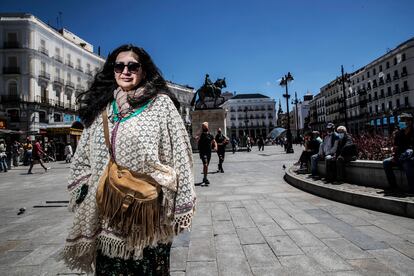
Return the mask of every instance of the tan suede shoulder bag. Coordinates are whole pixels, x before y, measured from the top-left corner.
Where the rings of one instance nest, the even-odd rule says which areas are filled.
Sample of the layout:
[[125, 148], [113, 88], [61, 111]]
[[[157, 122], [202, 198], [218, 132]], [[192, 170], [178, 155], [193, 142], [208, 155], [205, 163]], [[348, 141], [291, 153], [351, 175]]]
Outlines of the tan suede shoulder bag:
[[103, 122], [105, 141], [111, 156], [109, 163], [99, 182], [96, 197], [98, 208], [101, 216], [109, 222], [109, 226], [115, 230], [127, 234], [131, 231], [139, 231], [142, 237], [152, 236], [156, 230], [160, 223], [160, 197], [161, 189], [159, 184], [149, 175], [135, 173], [118, 165], [114, 159], [112, 152], [109, 135], [107, 110], [102, 113], [103, 118]]

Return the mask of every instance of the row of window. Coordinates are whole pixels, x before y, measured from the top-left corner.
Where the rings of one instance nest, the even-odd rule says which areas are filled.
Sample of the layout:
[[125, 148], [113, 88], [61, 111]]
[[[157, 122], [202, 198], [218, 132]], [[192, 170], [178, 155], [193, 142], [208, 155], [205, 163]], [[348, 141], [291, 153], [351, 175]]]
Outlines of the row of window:
[[[386, 103], [381, 103], [381, 105], [369, 106], [369, 113], [372, 114], [374, 110], [376, 114], [382, 111], [391, 111], [394, 109], [392, 108], [397, 108], [401, 107], [401, 104], [400, 99], [396, 99], [395, 104], [395, 106], [393, 106], [393, 101], [390, 100], [387, 105], [387, 110], [385, 104]], [[410, 105], [408, 96], [407, 96], [405, 97], [404, 98], [404, 105], [405, 107], [409, 107]]]
[[[237, 109], [233, 107], [231, 107], [230, 112], [245, 112], [247, 108], [247, 111], [262, 111], [266, 110], [266, 107], [264, 106], [248, 106], [250, 107], [238, 107]], [[273, 110], [273, 107], [270, 105], [268, 105], [267, 108], [267, 110]]]
[[[401, 62], [406, 60], [406, 54], [404, 53], [396, 55], [393, 59], [393, 62], [394, 66]], [[367, 70], [366, 75], [367, 78], [370, 78], [370, 72], [372, 72], [372, 75], [375, 76], [377, 72], [376, 67], [374, 67], [370, 70]], [[385, 65], [385, 69], [389, 69], [390, 67], [390, 61], [386, 61]], [[383, 65], [379, 65], [378, 70], [378, 72], [382, 72], [383, 70]], [[365, 76], [363, 75], [362, 74], [361, 81], [363, 81]], [[359, 83], [359, 77], [357, 77], [357, 83]], [[354, 81], [356, 80], [353, 80], [353, 85], [355, 84]]]

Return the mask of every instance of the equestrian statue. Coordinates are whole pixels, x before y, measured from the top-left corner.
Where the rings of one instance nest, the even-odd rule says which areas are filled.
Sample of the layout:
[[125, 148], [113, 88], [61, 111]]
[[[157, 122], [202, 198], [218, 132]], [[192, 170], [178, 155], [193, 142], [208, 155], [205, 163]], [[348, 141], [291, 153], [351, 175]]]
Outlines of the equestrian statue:
[[[207, 109], [208, 107], [206, 103], [206, 97], [209, 97], [214, 99], [214, 101], [213, 108], [217, 108], [216, 107], [224, 102], [224, 97], [221, 96], [221, 89], [226, 87], [226, 83], [225, 78], [221, 79], [218, 79], [213, 83], [210, 79], [208, 74], [206, 74], [204, 83], [196, 92], [191, 102], [191, 106], [195, 105], [195, 109]], [[218, 103], [217, 101], [220, 97], [221, 101], [221, 102]], [[198, 95], [198, 99], [196, 101], [196, 99]]]

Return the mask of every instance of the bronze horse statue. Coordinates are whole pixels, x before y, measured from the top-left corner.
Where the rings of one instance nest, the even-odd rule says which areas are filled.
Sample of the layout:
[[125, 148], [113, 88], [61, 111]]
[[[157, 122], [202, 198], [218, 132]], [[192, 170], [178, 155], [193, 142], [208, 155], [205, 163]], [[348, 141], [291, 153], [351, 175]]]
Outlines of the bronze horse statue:
[[[221, 79], [217, 79], [212, 85], [210, 84], [205, 84], [200, 88], [197, 90], [191, 102], [191, 106], [195, 105], [196, 109], [199, 108], [207, 108], [206, 101], [205, 103], [205, 98], [208, 97], [214, 98], [214, 107], [217, 107], [217, 99], [221, 97], [222, 100], [220, 104], [224, 102], [224, 97], [221, 96], [221, 89], [226, 87], [226, 83], [225, 78]], [[198, 97], [197, 101], [196, 102], [197, 95]]]

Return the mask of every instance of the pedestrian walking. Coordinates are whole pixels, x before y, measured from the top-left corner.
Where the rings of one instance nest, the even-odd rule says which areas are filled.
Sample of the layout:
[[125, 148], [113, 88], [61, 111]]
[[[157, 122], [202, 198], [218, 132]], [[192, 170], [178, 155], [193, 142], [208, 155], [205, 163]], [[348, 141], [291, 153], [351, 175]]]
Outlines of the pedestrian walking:
[[261, 150], [264, 151], [264, 140], [262, 136], [259, 136], [257, 143], [258, 145], [258, 150], [261, 151]]
[[9, 171], [8, 170], [7, 159], [6, 146], [4, 141], [2, 139], [0, 142], [0, 171], [5, 172]]
[[45, 172], [50, 169], [50, 167], [46, 167], [43, 162], [43, 158], [45, 155], [45, 153], [42, 147], [40, 142], [40, 138], [36, 138], [35, 143], [33, 147], [32, 154], [32, 156], [30, 160], [30, 166], [28, 172], [28, 174], [32, 174], [32, 169], [34, 165], [35, 162], [38, 162], [45, 171]]
[[70, 144], [71, 143], [67, 143], [67, 145], [66, 145], [64, 150], [65, 158], [66, 163], [71, 163], [71, 159], [73, 154], [72, 148]]
[[237, 141], [236, 137], [233, 136], [231, 140], [232, 148], [232, 152], [234, 155], [237, 149]]
[[218, 172], [224, 173], [223, 165], [225, 156], [225, 148], [229, 141], [227, 137], [223, 134], [221, 128], [217, 128], [217, 133], [215, 137], [215, 141], [217, 144], [217, 154], [219, 159], [218, 168]]
[[19, 142], [16, 139], [12, 145], [12, 162], [14, 167], [17, 167], [19, 165], [20, 147], [21, 146]]
[[216, 142], [214, 139], [213, 135], [211, 135], [209, 131], [208, 122], [203, 122], [202, 125], [202, 132], [199, 138], [198, 143], [198, 147], [200, 159], [202, 160], [203, 166], [203, 182], [200, 186], [208, 186], [210, 183], [208, 179], [207, 180], [208, 168], [210, 162], [212, 150], [216, 150]]
[[69, 267], [98, 275], [169, 275], [170, 251], [173, 237], [191, 226], [195, 203], [195, 192], [192, 170], [192, 150], [186, 129], [179, 112], [179, 103], [170, 91], [158, 68], [144, 49], [131, 45], [123, 45], [114, 50], [108, 57], [102, 69], [96, 76], [89, 89], [79, 96], [80, 106], [79, 114], [85, 126], [73, 157], [70, 173], [68, 189], [71, 195], [70, 207], [75, 213], [72, 227], [69, 232], [63, 252], [62, 257]]

